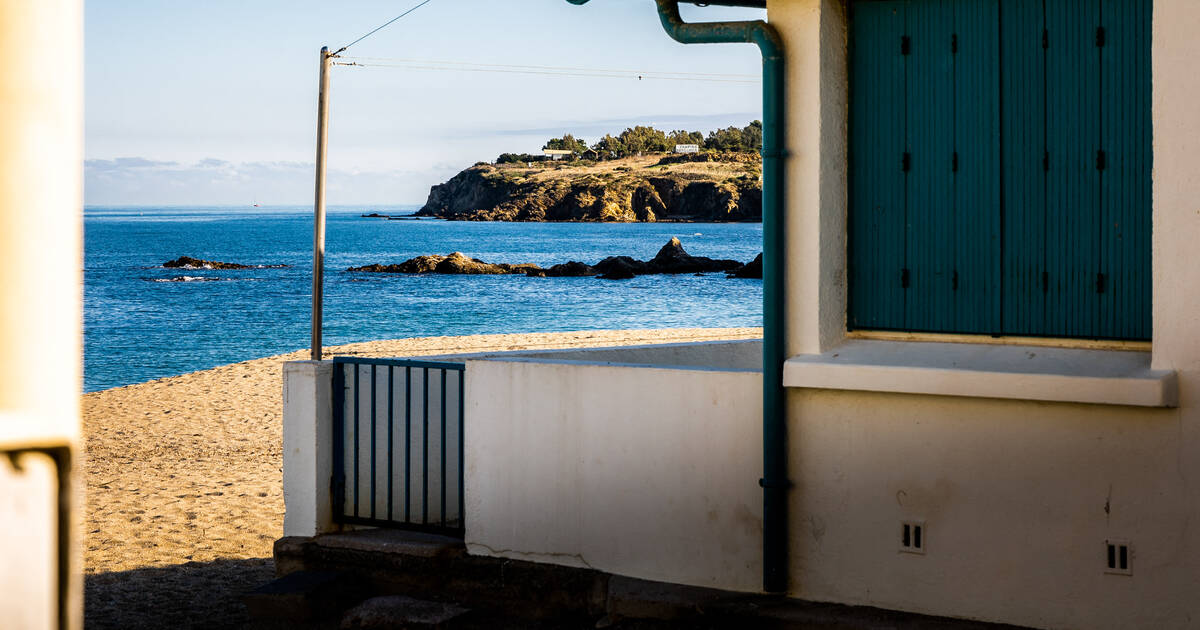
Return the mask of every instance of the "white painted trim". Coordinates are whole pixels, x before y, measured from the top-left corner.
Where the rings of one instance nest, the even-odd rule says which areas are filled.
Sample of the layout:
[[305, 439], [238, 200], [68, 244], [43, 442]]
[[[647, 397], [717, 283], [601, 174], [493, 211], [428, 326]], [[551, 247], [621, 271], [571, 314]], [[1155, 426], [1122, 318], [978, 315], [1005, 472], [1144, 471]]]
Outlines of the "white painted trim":
[[784, 385], [788, 387], [865, 391], [1155, 407], [1175, 407], [1178, 403], [1177, 378], [1174, 370], [1152, 370], [1150, 353], [1084, 349], [863, 340], [851, 340], [823, 354], [794, 356], [785, 363]]

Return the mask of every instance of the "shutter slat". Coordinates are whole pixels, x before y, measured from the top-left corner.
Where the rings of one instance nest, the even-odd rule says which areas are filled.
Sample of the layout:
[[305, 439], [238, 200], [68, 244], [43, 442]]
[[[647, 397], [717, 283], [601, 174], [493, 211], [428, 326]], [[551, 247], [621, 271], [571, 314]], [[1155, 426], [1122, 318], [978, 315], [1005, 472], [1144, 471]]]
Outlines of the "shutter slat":
[[[1046, 229], [1046, 172], [1043, 167], [1043, 158], [1046, 152], [1045, 121], [1045, 78], [1043, 38], [1044, 28], [1042, 0], [1006, 0], [1000, 4], [1001, 42], [1002, 156], [1002, 183], [1004, 198], [1004, 273], [1003, 320], [1005, 332], [1020, 335], [1043, 335], [1046, 303], [1042, 280], [1046, 264], [1045, 245]], [[1053, 169], [1056, 157], [1051, 155], [1050, 162]]]
[[910, 270], [910, 287], [906, 296], [905, 327], [913, 331], [943, 331], [953, 328], [953, 236], [954, 206], [951, 158], [954, 148], [954, 56], [949, 46], [954, 29], [952, 0], [910, 0], [906, 8], [906, 29], [912, 40], [911, 54], [906, 57], [906, 120], [907, 144], [912, 155], [912, 169], [907, 175], [906, 267]]
[[852, 17], [854, 33], [851, 55], [850, 103], [852, 124], [850, 132], [850, 226], [853, 236], [851, 246], [851, 286], [849, 324], [851, 328], [904, 329], [904, 290], [901, 286], [901, 270], [904, 265], [904, 175], [903, 171], [905, 94], [904, 85], [904, 58], [898, 44], [904, 34], [904, 0], [856, 3]]
[[966, 333], [988, 334], [1000, 331], [1001, 242], [999, 89], [999, 32], [997, 0], [960, 0], [954, 4], [954, 27], [959, 50], [955, 56], [954, 134], [960, 167], [954, 177], [953, 266], [958, 275], [958, 286], [953, 295], [954, 331]]
[[1144, 4], [1130, 0], [1102, 0], [1099, 13], [1105, 29], [1104, 47], [1099, 49], [1101, 90], [1105, 97], [1101, 114], [1101, 135], [1106, 153], [1106, 170], [1100, 174], [1101, 256], [1098, 270], [1108, 278], [1106, 292], [1100, 295], [1098, 336], [1132, 339], [1149, 339], [1151, 314], [1149, 293], [1150, 279], [1150, 129], [1149, 31], [1150, 11]]
[[1101, 107], [1099, 50], [1095, 45], [1095, 33], [1099, 23], [1099, 0], [1052, 0], [1046, 3], [1046, 21], [1052, 44], [1046, 51], [1047, 144], [1052, 157], [1052, 166], [1047, 176], [1047, 222], [1046, 251], [1050, 278], [1045, 325], [1041, 334], [1069, 337], [1097, 337], [1100, 300], [1096, 288], [1096, 275], [1099, 270], [1100, 228], [1099, 200], [1100, 174], [1096, 167], [1096, 156], [1100, 147], [1100, 119]]

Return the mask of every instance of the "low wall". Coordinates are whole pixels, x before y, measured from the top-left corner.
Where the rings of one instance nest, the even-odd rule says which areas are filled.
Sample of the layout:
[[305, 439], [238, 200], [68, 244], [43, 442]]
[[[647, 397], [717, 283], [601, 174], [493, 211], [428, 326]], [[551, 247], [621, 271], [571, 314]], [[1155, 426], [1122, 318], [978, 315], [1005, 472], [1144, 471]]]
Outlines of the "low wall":
[[[762, 469], [761, 372], [735, 369], [704, 369], [687, 365], [631, 366], [610, 363], [637, 363], [665, 353], [684, 363], [718, 349], [708, 344], [690, 344], [692, 348], [612, 350], [516, 354], [508, 357], [468, 360], [466, 387], [466, 543], [470, 553], [593, 568], [626, 576], [741, 591], [761, 590], [761, 490], [757, 484]], [[739, 353], [754, 356], [754, 344], [724, 348], [727, 363]]]

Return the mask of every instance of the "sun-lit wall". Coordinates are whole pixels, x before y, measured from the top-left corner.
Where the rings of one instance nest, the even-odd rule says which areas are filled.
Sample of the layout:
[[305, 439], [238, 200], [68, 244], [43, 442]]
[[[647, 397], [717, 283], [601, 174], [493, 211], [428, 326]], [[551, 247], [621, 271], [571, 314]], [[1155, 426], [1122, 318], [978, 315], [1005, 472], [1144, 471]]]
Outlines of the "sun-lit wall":
[[[1155, 0], [1153, 25], [1154, 231], [1154, 346], [1093, 354], [1099, 373], [1139, 352], [1145, 367], [1137, 378], [1159, 378], [1178, 393], [1150, 406], [1021, 400], [1019, 387], [1000, 392], [1012, 400], [976, 397], [977, 387], [953, 389], [977, 376], [980, 365], [953, 365], [935, 345], [917, 340], [854, 340], [855, 345], [877, 344], [922, 366], [870, 366], [816, 379], [822, 361], [833, 366], [845, 344], [846, 249], [847, 9], [840, 0], [768, 0], [769, 19], [781, 32], [788, 51], [789, 206], [788, 285], [791, 317], [789, 354], [813, 371], [789, 375], [788, 433], [792, 492], [790, 504], [790, 595], [804, 598], [1052, 628], [1193, 627], [1200, 611], [1193, 584], [1200, 571], [1200, 532], [1189, 525], [1200, 518], [1200, 408], [1193, 393], [1200, 384], [1200, 271], [1193, 244], [1200, 241], [1200, 122], [1195, 105], [1200, 83], [1193, 66], [1200, 49], [1193, 35], [1200, 26], [1200, 5], [1190, 0]], [[1039, 348], [1028, 348], [1028, 368], [1016, 380], [1037, 385], [1051, 382], [1054, 366], [1039, 360]], [[901, 549], [904, 523], [923, 524], [923, 554]], [[1129, 575], [1108, 569], [1107, 543], [1129, 548]], [[1108, 389], [1119, 394], [1130, 382], [1113, 375]], [[1061, 391], [1062, 400], [1076, 400], [1077, 392]]]
[[79, 395], [81, 391], [81, 252], [82, 87], [82, 3], [77, 0], [0, 0], [0, 39], [4, 44], [8, 59], [0, 78], [0, 619], [6, 628], [80, 627], [79, 559], [75, 544], [80, 501], [68, 489], [60, 523], [60, 480], [72, 481], [79, 456]]

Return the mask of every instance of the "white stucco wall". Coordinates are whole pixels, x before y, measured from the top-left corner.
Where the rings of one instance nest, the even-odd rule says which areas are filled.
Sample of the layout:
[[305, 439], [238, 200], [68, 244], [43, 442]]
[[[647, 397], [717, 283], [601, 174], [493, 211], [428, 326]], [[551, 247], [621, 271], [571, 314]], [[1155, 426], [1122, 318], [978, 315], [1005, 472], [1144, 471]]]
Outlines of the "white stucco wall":
[[545, 361], [468, 360], [466, 386], [466, 542], [470, 553], [586, 567], [639, 578], [746, 591], [759, 590], [761, 578], [761, 428], [761, 373], [618, 366]]
[[285, 536], [312, 536], [337, 529], [333, 523], [330, 485], [333, 455], [331, 446], [333, 430], [332, 386], [333, 364], [329, 361], [292, 361], [284, 364], [283, 396], [283, 482], [285, 513], [283, 528]]
[[[48, 448], [71, 457], [74, 470], [80, 469], [81, 449], [79, 404], [82, 387], [82, 274], [83, 6], [79, 0], [0, 0], [0, 39], [13, 56], [0, 75], [0, 452]], [[0, 626], [7, 628], [74, 628], [82, 626], [82, 568], [78, 545], [83, 504], [76, 473], [63, 471], [74, 496], [59, 497], [60, 474], [50, 456], [28, 453], [0, 463]], [[60, 536], [58, 524], [61, 509], [71, 521]], [[67, 576], [60, 576], [59, 565], [65, 560]]]
[[[1200, 119], [1196, 108], [1200, 79], [1195, 72], [1200, 4], [1190, 0], [1155, 0], [1153, 29], [1154, 227], [1153, 369], [1176, 371], [1179, 407], [1175, 409], [798, 388], [788, 390], [790, 477], [795, 484], [790, 503], [791, 596], [1053, 628], [1186, 628], [1200, 623], [1200, 601], [1194, 595], [1195, 576], [1200, 574], [1200, 532], [1189, 524], [1200, 518], [1196, 481], [1200, 476], [1200, 412], [1194, 392], [1200, 384], [1200, 271], [1192, 252], [1200, 237]], [[844, 342], [846, 10], [837, 0], [769, 0], [770, 21], [782, 31], [789, 57], [789, 290], [791, 356], [836, 353]], [[1105, 539], [1128, 539], [1133, 549], [1132, 576], [1105, 574]], [[901, 520], [925, 521], [928, 548], [924, 555], [898, 553]]]

